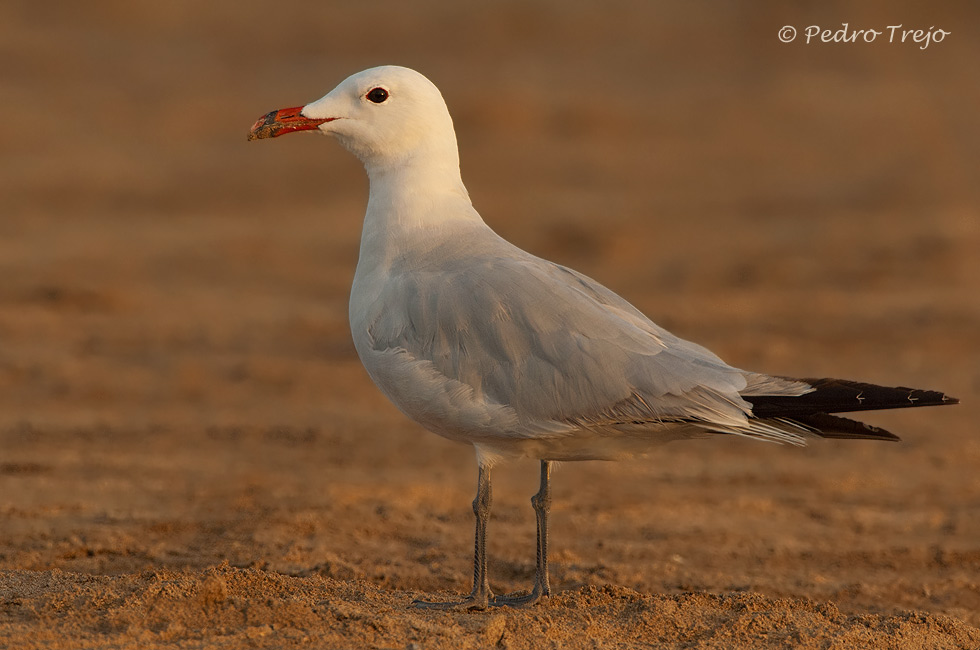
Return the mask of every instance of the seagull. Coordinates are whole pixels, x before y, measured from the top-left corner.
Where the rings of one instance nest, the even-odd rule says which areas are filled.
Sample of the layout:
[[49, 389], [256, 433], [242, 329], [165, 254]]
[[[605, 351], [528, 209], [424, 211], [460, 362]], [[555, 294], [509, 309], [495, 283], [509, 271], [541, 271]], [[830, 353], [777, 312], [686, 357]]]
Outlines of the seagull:
[[[461, 178], [455, 128], [440, 90], [422, 74], [401, 66], [380, 66], [350, 76], [322, 98], [304, 106], [268, 112], [251, 127], [248, 140], [272, 138], [297, 131], [332, 135], [364, 164], [371, 186], [348, 310], [357, 355], [376, 386], [407, 416], [435, 434], [474, 446], [478, 466], [473, 589], [467, 597], [449, 602], [416, 600], [414, 606], [438, 609], [484, 609], [494, 606], [529, 607], [551, 594], [548, 561], [548, 520], [551, 503], [550, 477], [555, 461], [636, 459], [667, 441], [722, 435], [803, 446], [809, 437], [884, 440], [899, 440], [888, 431], [833, 414], [856, 411], [953, 404], [959, 401], [940, 392], [832, 379], [797, 379], [742, 370], [729, 365], [707, 349], [667, 332], [614, 292], [581, 273], [525, 252], [494, 233], [474, 208]], [[486, 551], [487, 525], [491, 508], [491, 469], [501, 460], [528, 458], [540, 460], [540, 489], [531, 499], [537, 526], [535, 579], [531, 591], [495, 596], [489, 585]]]

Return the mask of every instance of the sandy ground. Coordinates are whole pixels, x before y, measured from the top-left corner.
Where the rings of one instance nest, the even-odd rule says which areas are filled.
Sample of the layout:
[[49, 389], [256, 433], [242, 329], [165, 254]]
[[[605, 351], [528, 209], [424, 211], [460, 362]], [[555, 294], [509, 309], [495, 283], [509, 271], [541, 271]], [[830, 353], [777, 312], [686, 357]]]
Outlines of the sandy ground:
[[[194, 2], [15, 2], [0, 21], [2, 127], [0, 144], [0, 646], [7, 648], [319, 647], [444, 648], [636, 647], [980, 648], [980, 162], [977, 4], [893, 4], [876, 11], [847, 4], [503, 2], [480, 8], [385, 1], [342, 10], [332, 3]], [[516, 244], [596, 277], [678, 334], [707, 345], [734, 365], [781, 374], [842, 377], [942, 389], [964, 401], [956, 407], [868, 416], [903, 436], [901, 444], [825, 442], [803, 449], [718, 439], [665, 446], [644, 462], [564, 464], [555, 472], [552, 550], [554, 597], [527, 612], [439, 613], [409, 609], [412, 598], [469, 591], [474, 455], [407, 422], [371, 385], [350, 344], [345, 313], [367, 187], [361, 167], [333, 141], [308, 136], [246, 144], [246, 130], [263, 112], [314, 100], [352, 72], [381, 62], [415, 66], [441, 86], [456, 119], [467, 186], [488, 223]], [[535, 464], [527, 461], [498, 469], [490, 543], [492, 584], [498, 593], [530, 587], [533, 573]], [[910, 43], [781, 44], [776, 35], [782, 25], [841, 27], [935, 27], [952, 33], [924, 50]]]

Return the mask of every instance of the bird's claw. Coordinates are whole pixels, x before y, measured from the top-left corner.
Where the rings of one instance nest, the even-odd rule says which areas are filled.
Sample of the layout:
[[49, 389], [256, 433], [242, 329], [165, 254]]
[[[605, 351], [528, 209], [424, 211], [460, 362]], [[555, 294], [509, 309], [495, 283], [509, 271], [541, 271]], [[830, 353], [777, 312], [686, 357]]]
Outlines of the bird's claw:
[[481, 611], [493, 607], [527, 608], [536, 604], [549, 595], [537, 587], [529, 592], [521, 592], [498, 596], [492, 594], [472, 594], [458, 601], [429, 601], [417, 599], [412, 602], [411, 606], [415, 608], [440, 610], [445, 611], [470, 611], [474, 610]]
[[428, 601], [420, 599], [414, 600], [411, 605], [413, 608], [430, 609], [445, 611], [457, 611], [484, 610], [496, 600], [492, 594], [472, 594], [458, 601]]

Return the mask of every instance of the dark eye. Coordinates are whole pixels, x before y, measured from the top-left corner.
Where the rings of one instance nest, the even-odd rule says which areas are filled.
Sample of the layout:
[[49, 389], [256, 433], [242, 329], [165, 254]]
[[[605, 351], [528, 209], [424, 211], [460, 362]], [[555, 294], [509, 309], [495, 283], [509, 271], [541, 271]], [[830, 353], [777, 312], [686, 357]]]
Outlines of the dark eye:
[[383, 103], [388, 98], [389, 94], [387, 90], [380, 87], [375, 87], [366, 94], [366, 98], [370, 101], [377, 104]]

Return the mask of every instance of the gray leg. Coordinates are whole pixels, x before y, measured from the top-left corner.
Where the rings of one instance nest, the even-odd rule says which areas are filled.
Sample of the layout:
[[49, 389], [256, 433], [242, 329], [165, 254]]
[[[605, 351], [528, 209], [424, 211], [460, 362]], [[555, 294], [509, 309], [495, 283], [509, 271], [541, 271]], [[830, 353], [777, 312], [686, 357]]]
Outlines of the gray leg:
[[532, 505], [535, 511], [537, 524], [537, 561], [534, 591], [540, 596], [549, 596], [551, 593], [548, 566], [548, 517], [552, 503], [550, 485], [551, 461], [541, 461], [541, 480], [539, 492], [532, 497]]
[[541, 460], [541, 475], [539, 491], [530, 500], [535, 511], [537, 526], [537, 545], [535, 582], [531, 593], [513, 596], [501, 596], [494, 598], [491, 604], [497, 606], [525, 607], [535, 604], [543, 597], [551, 595], [548, 566], [548, 516], [551, 504], [550, 478], [551, 468], [551, 461]]
[[472, 505], [476, 521], [474, 559], [474, 572], [473, 589], [469, 598], [473, 599], [473, 608], [485, 609], [489, 601], [493, 596], [489, 586], [486, 546], [487, 525], [489, 520], [492, 502], [492, 492], [489, 466], [479, 466], [477, 493]]
[[489, 587], [486, 551], [486, 531], [492, 503], [492, 492], [489, 466], [479, 465], [477, 493], [473, 503], [473, 510], [476, 518], [473, 590], [469, 596], [460, 601], [436, 602], [417, 600], [412, 603], [414, 607], [441, 609], [486, 609], [492, 602], [494, 597]]

